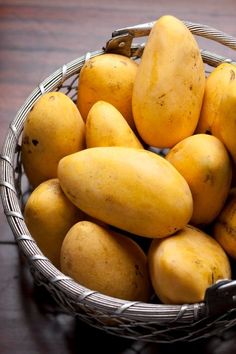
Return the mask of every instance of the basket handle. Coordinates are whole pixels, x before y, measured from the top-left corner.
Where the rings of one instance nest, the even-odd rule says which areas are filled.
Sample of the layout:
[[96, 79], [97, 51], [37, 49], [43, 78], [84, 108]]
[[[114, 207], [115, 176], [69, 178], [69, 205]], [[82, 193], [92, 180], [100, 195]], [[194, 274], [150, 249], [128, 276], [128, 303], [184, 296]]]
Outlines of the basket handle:
[[[141, 57], [145, 44], [145, 43], [137, 45], [132, 46], [133, 39], [139, 37], [148, 36], [155, 22], [151, 22], [147, 23], [141, 24], [135, 26], [127, 27], [115, 30], [112, 34], [112, 38], [107, 42], [105, 50], [106, 52], [119, 54], [124, 55], [130, 57]], [[236, 39], [232, 36], [225, 33], [209, 26], [191, 22], [187, 21], [182, 21], [192, 33], [208, 39], [213, 40], [234, 50], [236, 50]], [[212, 66], [216, 66], [223, 62], [228, 62], [236, 64], [230, 59], [202, 50], [201, 52], [204, 62]]]
[[[188, 21], [183, 21], [187, 28], [194, 34], [208, 39], [213, 40], [234, 50], [236, 50], [236, 39], [230, 35], [229, 35], [210, 26], [197, 23], [193, 23]], [[115, 30], [112, 34], [112, 37], [115, 37], [126, 34], [130, 34], [134, 38], [145, 36], [148, 36], [152, 28], [155, 23], [155, 21], [147, 23]]]
[[219, 280], [213, 285], [206, 289], [204, 302], [205, 300], [208, 317], [209, 316], [214, 316], [221, 315], [225, 313], [230, 310], [236, 309], [236, 281], [226, 280]]

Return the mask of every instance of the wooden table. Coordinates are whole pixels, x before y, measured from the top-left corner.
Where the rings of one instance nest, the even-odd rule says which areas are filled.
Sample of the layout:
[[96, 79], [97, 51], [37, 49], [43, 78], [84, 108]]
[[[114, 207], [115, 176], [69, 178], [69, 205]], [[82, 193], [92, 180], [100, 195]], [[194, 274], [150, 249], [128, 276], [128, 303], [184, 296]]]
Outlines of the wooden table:
[[[65, 63], [89, 51], [100, 49], [110, 37], [113, 30], [127, 26], [152, 21], [164, 14], [172, 14], [182, 19], [208, 24], [236, 36], [236, 27], [235, 23], [236, 7], [236, 0], [199, 0], [194, 2], [186, 0], [159, 0], [125, 0], [85, 0], [0, 0], [0, 144], [2, 145], [8, 126], [18, 109], [32, 90], [37, 85], [47, 76]], [[126, 354], [143, 353], [172, 353], [181, 352], [221, 354], [234, 352], [236, 341], [236, 329], [226, 332], [224, 338], [216, 338], [196, 344], [165, 345], [140, 343], [122, 339], [105, 334], [101, 331], [90, 328], [71, 317], [55, 312], [48, 299], [42, 291], [35, 290], [32, 280], [24, 263], [19, 256], [12, 234], [1, 208], [0, 222], [0, 354], [81, 353], [121, 353]], [[201, 40], [200, 46], [236, 58], [235, 53], [212, 42]], [[87, 334], [90, 340], [85, 339]]]

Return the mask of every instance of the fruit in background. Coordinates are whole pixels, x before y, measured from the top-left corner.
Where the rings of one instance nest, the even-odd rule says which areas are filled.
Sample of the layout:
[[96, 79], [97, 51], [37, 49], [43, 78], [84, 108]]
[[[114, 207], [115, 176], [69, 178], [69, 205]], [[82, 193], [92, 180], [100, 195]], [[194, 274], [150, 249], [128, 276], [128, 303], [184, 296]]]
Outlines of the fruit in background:
[[176, 304], [193, 303], [203, 301], [206, 289], [220, 279], [231, 279], [231, 274], [230, 263], [222, 247], [211, 237], [199, 230], [190, 226], [188, 226], [170, 237], [160, 240], [153, 240], [148, 254], [148, 258], [151, 281], [154, 289], [157, 295], [163, 303], [170, 304]]
[[184, 227], [192, 217], [192, 196], [187, 182], [171, 164], [163, 158], [147, 150], [122, 147], [98, 147], [84, 150], [63, 158], [58, 165], [58, 177], [63, 191], [74, 204], [86, 213], [106, 223], [137, 235], [153, 238], [167, 236]]
[[57, 177], [57, 166], [60, 159], [67, 155], [85, 148], [85, 125], [77, 108], [71, 99], [61, 92], [50, 92], [42, 96], [35, 104], [29, 113], [25, 122], [22, 140], [22, 162], [27, 176], [31, 185], [35, 187], [42, 182], [51, 178]]
[[134, 133], [131, 129], [127, 122], [122, 115], [114, 106], [107, 102], [103, 101], [98, 101], [93, 105], [88, 114], [86, 122], [86, 144], [88, 148], [92, 147], [105, 146], [121, 146], [137, 148], [144, 148]]
[[61, 268], [63, 272], [71, 277], [80, 284], [90, 289], [98, 291], [106, 295], [132, 301], [147, 301], [150, 294], [150, 286], [147, 265], [147, 260], [146, 256], [138, 244], [129, 238], [118, 233], [112, 232], [91, 222], [83, 221], [74, 225], [69, 231], [64, 239], [61, 251]]
[[181, 21], [172, 16], [163, 16], [156, 22], [149, 35], [137, 73], [134, 84], [132, 104], [134, 120], [138, 131], [142, 139], [149, 145], [161, 148], [171, 147], [194, 132], [199, 118], [205, 86], [205, 76], [204, 67], [199, 48], [195, 39], [191, 33]]
[[219, 242], [226, 252], [229, 255], [236, 260], [236, 188], [233, 188], [230, 193], [224, 207], [214, 224], [213, 231], [213, 235], [218, 242]]
[[36, 241], [38, 246], [47, 258], [48, 257], [55, 266], [59, 268], [60, 264], [60, 252], [62, 243], [65, 236], [69, 229], [77, 222], [84, 219], [84, 214], [69, 201], [61, 190], [58, 179], [50, 179], [40, 184], [31, 194], [26, 203], [24, 214], [25, 222], [32, 236]]
[[236, 66], [228, 63], [224, 63], [215, 68], [206, 81], [206, 86], [204, 99], [201, 114], [196, 132], [204, 133], [208, 132], [217, 137], [222, 141], [232, 156], [236, 164], [236, 141], [235, 137], [236, 133], [236, 127], [235, 123], [236, 117]]
[[223, 93], [227, 86], [230, 76], [230, 71], [232, 68], [232, 64], [222, 63], [214, 69], [209, 75], [206, 80], [205, 90], [202, 108], [197, 128], [197, 132], [202, 133], [211, 133], [212, 126], [217, 116], [220, 103]]
[[223, 206], [230, 189], [232, 174], [232, 168], [230, 158], [226, 149], [221, 141], [215, 137], [205, 134], [196, 134], [181, 141], [172, 148], [167, 155], [166, 158], [179, 172], [185, 179], [188, 183], [193, 197], [193, 214], [190, 222], [195, 225], [208, 224], [216, 218]]
[[118, 109], [119, 111], [127, 121], [132, 129], [134, 126], [132, 111], [132, 97], [133, 85], [138, 66], [136, 62], [127, 57], [116, 54], [106, 54], [89, 59], [86, 61], [80, 73], [78, 88], [78, 95], [77, 104], [80, 112], [84, 120], [86, 121], [88, 113], [95, 102], [102, 100], [108, 102]]

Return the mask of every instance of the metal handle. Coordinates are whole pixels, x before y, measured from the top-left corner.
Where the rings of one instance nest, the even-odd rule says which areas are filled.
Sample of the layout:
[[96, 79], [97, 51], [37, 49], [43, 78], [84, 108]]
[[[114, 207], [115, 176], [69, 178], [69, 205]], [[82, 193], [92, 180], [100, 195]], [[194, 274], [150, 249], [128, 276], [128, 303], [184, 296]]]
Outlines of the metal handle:
[[[128, 27], [115, 30], [112, 34], [112, 38], [107, 42], [105, 50], [107, 52], [119, 54], [124, 55], [130, 57], [141, 57], [144, 48], [146, 43], [132, 45], [133, 39], [139, 37], [148, 36], [155, 22], [150, 22], [134, 26]], [[192, 33], [199, 36], [215, 41], [232, 49], [236, 51], [236, 39], [230, 35], [209, 26], [191, 22], [187, 21], [182, 21]], [[229, 62], [235, 64], [235, 62], [228, 58], [223, 57], [205, 50], [202, 50], [201, 52], [204, 62], [214, 67], [218, 65], [223, 62]]]
[[146, 36], [148, 36], [152, 28], [155, 23], [155, 21], [151, 22], [137, 25], [135, 26], [127, 27], [120, 29], [115, 30], [112, 34], [112, 38], [117, 37], [121, 35], [129, 34], [134, 38]]
[[204, 300], [206, 304], [208, 315], [209, 316], [214, 316], [221, 315], [229, 311], [229, 310], [236, 309], [236, 281], [226, 280], [220, 280], [206, 290], [205, 296], [205, 300]]
[[[194, 34], [208, 39], [213, 40], [234, 50], [236, 50], [236, 39], [230, 35], [209, 26], [197, 23], [193, 23], [188, 21], [182, 21], [190, 31]], [[134, 38], [145, 36], [148, 36], [152, 28], [156, 21], [138, 25], [115, 30], [112, 34], [112, 38], [122, 35], [126, 34], [130, 34]]]

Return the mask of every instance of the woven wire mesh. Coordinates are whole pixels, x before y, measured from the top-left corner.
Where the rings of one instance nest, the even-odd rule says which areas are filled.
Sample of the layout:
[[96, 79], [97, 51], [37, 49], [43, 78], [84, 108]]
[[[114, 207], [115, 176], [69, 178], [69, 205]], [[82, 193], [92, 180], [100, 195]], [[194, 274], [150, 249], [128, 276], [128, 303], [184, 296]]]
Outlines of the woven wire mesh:
[[[131, 302], [109, 297], [85, 288], [60, 272], [42, 253], [26, 227], [22, 213], [25, 199], [29, 192], [28, 185], [23, 173], [20, 158], [21, 133], [28, 113], [39, 98], [46, 92], [59, 90], [69, 96], [74, 102], [76, 101], [79, 75], [82, 66], [89, 58], [106, 53], [104, 50], [89, 53], [63, 66], [43, 81], [32, 93], [25, 102], [10, 125], [1, 156], [0, 163], [1, 179], [0, 184], [2, 201], [4, 210], [20, 250], [27, 259], [29, 267], [37, 285], [45, 287], [59, 306], [61, 310], [78, 317], [90, 325], [116, 335], [142, 341], [166, 343], [181, 341], [193, 341], [220, 333], [236, 324], [236, 309], [232, 309], [224, 314], [213, 319], [207, 316], [207, 308], [205, 302], [188, 305], [166, 305], [154, 303]], [[227, 44], [229, 39], [231, 48], [236, 42], [232, 37], [225, 38], [226, 35], [204, 26], [187, 23], [189, 28], [193, 29], [194, 33], [218, 40], [222, 43]], [[227, 59], [207, 51], [201, 51], [204, 62], [208, 64], [210, 68], [216, 66], [222, 62], [232, 62], [231, 58]], [[131, 46], [130, 55], [135, 60], [140, 59], [145, 44]], [[166, 153], [159, 150], [160, 155]]]

